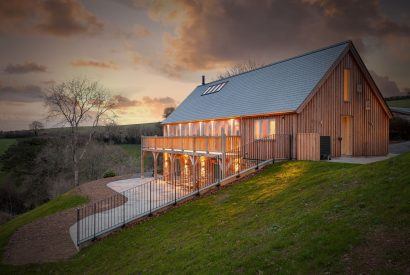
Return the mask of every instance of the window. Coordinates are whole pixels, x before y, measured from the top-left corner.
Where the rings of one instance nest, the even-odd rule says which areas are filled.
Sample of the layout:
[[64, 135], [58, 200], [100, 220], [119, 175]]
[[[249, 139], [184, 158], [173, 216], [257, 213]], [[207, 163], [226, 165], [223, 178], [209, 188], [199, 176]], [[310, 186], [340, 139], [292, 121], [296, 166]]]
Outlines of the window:
[[350, 74], [350, 70], [348, 69], [344, 69], [343, 80], [343, 98], [345, 102], [349, 101], [349, 88], [350, 80], [349, 82]]
[[371, 104], [369, 99], [367, 99], [365, 103], [365, 110], [370, 110], [371, 108]]
[[215, 84], [208, 87], [202, 94], [202, 95], [206, 95], [218, 92], [225, 86], [227, 82], [223, 82], [221, 83]]
[[267, 137], [272, 138], [272, 137], [275, 133], [276, 128], [275, 125], [275, 119], [259, 119], [254, 121], [254, 139], [269, 138]]

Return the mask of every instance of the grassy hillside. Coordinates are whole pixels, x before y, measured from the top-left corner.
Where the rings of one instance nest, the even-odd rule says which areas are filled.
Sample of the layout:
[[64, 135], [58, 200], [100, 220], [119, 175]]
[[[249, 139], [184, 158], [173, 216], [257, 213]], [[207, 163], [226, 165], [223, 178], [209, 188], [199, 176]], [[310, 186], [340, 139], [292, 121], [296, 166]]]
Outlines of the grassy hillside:
[[2, 255], [5, 246], [8, 240], [17, 229], [22, 226], [35, 220], [45, 216], [60, 212], [66, 209], [75, 207], [85, 203], [89, 200], [87, 198], [80, 196], [71, 191], [32, 210], [16, 217], [10, 221], [0, 226], [0, 255]]
[[1, 155], [6, 151], [8, 147], [16, 143], [16, 139], [10, 139], [0, 138], [0, 155]]
[[[123, 149], [135, 160], [136, 170], [137, 171], [141, 170], [140, 169], [140, 163], [141, 149], [141, 145], [139, 144], [120, 144], [119, 146]], [[146, 154], [144, 158], [144, 163], [145, 171], [149, 171], [153, 169], [153, 157], [151, 153], [146, 153]]]
[[[0, 138], [0, 156], [6, 151], [8, 147], [16, 143], [16, 139], [6, 139]], [[5, 174], [2, 170], [1, 172], [2, 166], [1, 161], [0, 163], [0, 187], [2, 184], [3, 180], [5, 176]]]
[[286, 162], [271, 166], [253, 178], [175, 209], [141, 224], [124, 230], [83, 250], [72, 259], [56, 263], [15, 267], [1, 265], [2, 273], [85, 273], [89, 274], [122, 273], [130, 274], [187, 273], [215, 274], [222, 273], [270, 274], [275, 273], [289, 274], [296, 273], [308, 274], [323, 273], [405, 273], [403, 268], [408, 268], [410, 245], [403, 240], [408, 240], [410, 235], [410, 153], [389, 160], [368, 165], [358, 165], [318, 162]]
[[397, 100], [387, 101], [387, 104], [391, 107], [395, 107], [410, 108], [410, 98], [406, 98], [408, 99], [403, 99]]

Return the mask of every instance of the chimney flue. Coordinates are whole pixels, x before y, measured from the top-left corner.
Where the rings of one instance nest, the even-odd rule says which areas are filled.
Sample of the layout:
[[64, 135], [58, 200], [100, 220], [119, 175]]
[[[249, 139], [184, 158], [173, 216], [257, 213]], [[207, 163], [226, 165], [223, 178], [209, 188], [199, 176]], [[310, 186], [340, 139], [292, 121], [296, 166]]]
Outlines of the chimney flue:
[[206, 76], [202, 75], [202, 85], [205, 85], [205, 77]]

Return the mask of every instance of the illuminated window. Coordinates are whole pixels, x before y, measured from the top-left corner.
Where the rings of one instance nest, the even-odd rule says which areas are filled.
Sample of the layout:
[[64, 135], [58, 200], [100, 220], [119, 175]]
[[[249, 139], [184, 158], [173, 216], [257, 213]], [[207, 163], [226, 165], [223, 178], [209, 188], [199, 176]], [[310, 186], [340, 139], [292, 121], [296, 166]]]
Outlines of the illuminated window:
[[274, 135], [276, 130], [275, 121], [274, 119], [258, 119], [260, 120], [255, 120], [254, 125], [254, 137], [255, 139], [268, 138], [272, 138], [272, 135]]
[[209, 86], [202, 94], [202, 95], [206, 95], [218, 92], [225, 86], [227, 82], [222, 82], [224, 83], [220, 83]]
[[344, 78], [343, 85], [343, 97], [344, 101], [349, 101], [349, 88], [350, 80], [349, 82], [350, 74], [350, 70], [348, 69], [344, 69], [343, 80]]

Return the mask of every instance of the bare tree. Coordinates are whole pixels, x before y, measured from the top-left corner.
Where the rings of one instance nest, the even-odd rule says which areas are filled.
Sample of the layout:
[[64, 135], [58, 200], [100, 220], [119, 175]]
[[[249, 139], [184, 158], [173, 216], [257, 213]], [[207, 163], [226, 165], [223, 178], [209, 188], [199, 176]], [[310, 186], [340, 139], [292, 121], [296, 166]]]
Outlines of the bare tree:
[[175, 107], [166, 107], [164, 110], [163, 114], [163, 118], [167, 118], [175, 109]]
[[[111, 121], [111, 119], [114, 115], [113, 110], [115, 103], [114, 99], [110, 96], [109, 92], [98, 84], [98, 82], [92, 82], [86, 79], [75, 79], [53, 85], [49, 90], [45, 98], [45, 103], [48, 108], [48, 115], [50, 119], [57, 119], [61, 124], [66, 125], [70, 128], [71, 155], [73, 163], [74, 185], [79, 186], [79, 163], [84, 157], [86, 153], [88, 145], [91, 141], [96, 132], [97, 126], [107, 121]], [[84, 146], [79, 147], [79, 127], [84, 125], [90, 126], [88, 138]]]
[[261, 63], [259, 63], [254, 60], [249, 59], [249, 60], [243, 63], [239, 63], [235, 64], [229, 68], [226, 68], [225, 71], [217, 74], [217, 78], [218, 80], [233, 76], [242, 73], [250, 71], [261, 67], [265, 65]]
[[41, 131], [44, 127], [43, 123], [42, 123], [39, 121], [33, 121], [33, 122], [29, 124], [29, 129], [33, 131], [35, 136], [38, 136], [40, 129]]

